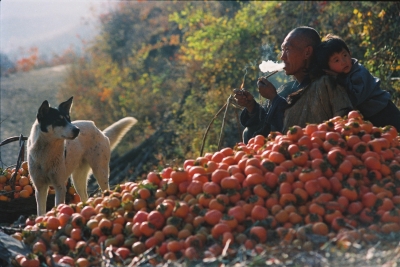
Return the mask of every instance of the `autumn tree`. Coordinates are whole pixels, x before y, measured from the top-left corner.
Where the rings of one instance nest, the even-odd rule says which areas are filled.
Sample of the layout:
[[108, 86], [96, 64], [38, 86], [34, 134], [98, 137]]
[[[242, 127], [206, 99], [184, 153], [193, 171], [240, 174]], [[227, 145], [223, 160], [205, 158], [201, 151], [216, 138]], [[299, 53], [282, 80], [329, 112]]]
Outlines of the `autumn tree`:
[[17, 60], [16, 65], [17, 71], [21, 71], [26, 72], [32, 70], [37, 64], [38, 58], [38, 53], [39, 51], [37, 47], [32, 47], [25, 53], [28, 55], [26, 55], [21, 58]]
[[[173, 132], [175, 120], [175, 114], [179, 108], [179, 103], [188, 85], [184, 72], [184, 68], [176, 58], [176, 52], [179, 48], [180, 40], [180, 32], [175, 23], [168, 22], [168, 17], [172, 10], [179, 10], [181, 4], [170, 3], [166, 9], [164, 2], [120, 2], [109, 13], [101, 15], [101, 33], [85, 55], [87, 59], [83, 58], [76, 64], [72, 66], [63, 90], [60, 94], [60, 98], [64, 98], [68, 95], [74, 95], [75, 104], [73, 117], [94, 120], [99, 127], [103, 128], [112, 122], [124, 116], [135, 116], [139, 122], [130, 132], [130, 136], [125, 137], [131, 142], [121, 148], [131, 148], [145, 140], [161, 128], [167, 132]], [[184, 155], [179, 144], [168, 150], [181, 157]]]
[[[174, 2], [118, 2], [114, 9], [100, 16], [101, 24], [100, 35], [96, 38], [83, 57], [71, 67], [61, 99], [74, 94], [75, 103], [73, 118], [94, 120], [101, 128], [121, 117], [129, 115], [138, 118], [139, 124], [133, 128], [128, 137], [130, 144], [125, 148], [132, 148], [157, 133], [160, 150], [156, 152], [168, 159], [196, 158], [199, 154], [206, 128], [230, 96], [234, 88], [238, 88], [244, 81], [244, 87], [255, 95], [257, 101], [264, 102], [258, 95], [255, 84], [258, 77], [262, 75], [258, 67], [262, 60], [279, 60], [281, 43], [288, 32], [297, 26], [308, 25], [318, 30], [322, 36], [331, 33], [339, 35], [348, 43], [353, 55], [369, 68], [374, 75], [378, 76], [386, 87], [396, 89], [391, 78], [398, 77], [399, 56], [398, 45], [399, 5], [395, 2], [350, 2], [312, 1], [260, 2], [210, 1]], [[233, 146], [240, 141], [242, 128], [238, 123], [239, 108], [229, 107], [223, 137], [223, 146]], [[205, 151], [216, 151], [224, 116], [220, 115], [213, 121], [206, 140]], [[278, 86], [289, 79], [284, 74], [277, 74], [270, 79]]]

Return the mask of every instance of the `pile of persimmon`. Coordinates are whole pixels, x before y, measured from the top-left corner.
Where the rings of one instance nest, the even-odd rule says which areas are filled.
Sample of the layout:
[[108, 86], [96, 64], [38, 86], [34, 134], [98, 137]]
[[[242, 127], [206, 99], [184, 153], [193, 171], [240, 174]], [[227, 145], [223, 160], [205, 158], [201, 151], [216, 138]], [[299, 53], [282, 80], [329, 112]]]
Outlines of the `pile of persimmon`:
[[[23, 161], [21, 166], [18, 170], [9, 167], [4, 169], [4, 170], [0, 168], [0, 201], [11, 201], [12, 199], [23, 198], [28, 198], [33, 196], [35, 191], [34, 187], [30, 178], [29, 170], [27, 161]], [[80, 199], [73, 186], [69, 186], [67, 191], [70, 195], [69, 199], [71, 203], [79, 203]], [[50, 187], [48, 193], [51, 194], [55, 194], [54, 188]]]
[[[9, 201], [13, 199], [21, 197], [22, 198], [27, 198], [33, 195], [34, 191], [30, 178], [28, 168], [28, 162], [23, 162], [18, 170], [12, 168], [0, 169], [0, 201]], [[10, 178], [15, 177], [13, 180]]]
[[[251, 139], [248, 144], [239, 143], [233, 148], [228, 148], [193, 159], [187, 159], [180, 168], [165, 167], [161, 172], [148, 172], [146, 180], [121, 184], [113, 190], [91, 198], [85, 203], [59, 205], [43, 216], [29, 218], [24, 233], [13, 235], [32, 247], [32, 254], [43, 254], [47, 264], [75, 261], [80, 267], [103, 259], [98, 255], [107, 255], [113, 261], [129, 264], [148, 249], [153, 248], [157, 256], [151, 259], [154, 264], [168, 260], [174, 260], [184, 257], [190, 260], [220, 255], [226, 246], [228, 255], [234, 255], [240, 246], [260, 252], [268, 245], [287, 245], [292, 244], [307, 250], [316, 248], [328, 240], [334, 240], [339, 245], [357, 243], [367, 245], [400, 233], [400, 150], [398, 133], [393, 126], [376, 127], [363, 119], [357, 111], [352, 111], [345, 118], [337, 117], [320, 124], [309, 124], [304, 128], [293, 126], [285, 135], [274, 131], [268, 137], [258, 136]], [[102, 247], [110, 252], [101, 254]]]

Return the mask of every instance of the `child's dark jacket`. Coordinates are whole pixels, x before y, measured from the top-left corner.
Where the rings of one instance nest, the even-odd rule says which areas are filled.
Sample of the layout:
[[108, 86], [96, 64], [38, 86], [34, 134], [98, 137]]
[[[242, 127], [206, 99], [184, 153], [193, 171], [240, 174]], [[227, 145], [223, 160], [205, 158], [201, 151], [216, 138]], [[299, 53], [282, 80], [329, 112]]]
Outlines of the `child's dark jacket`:
[[347, 92], [348, 90], [349, 97], [354, 107], [362, 113], [365, 118], [373, 116], [386, 107], [391, 98], [390, 93], [386, 91], [381, 89], [380, 84], [380, 80], [377, 78], [372, 76], [368, 70], [362, 65], [357, 61], [359, 60], [353, 58], [352, 60], [353, 64], [350, 73], [344, 75], [342, 74], [338, 75], [337, 80], [339, 84], [346, 88]]

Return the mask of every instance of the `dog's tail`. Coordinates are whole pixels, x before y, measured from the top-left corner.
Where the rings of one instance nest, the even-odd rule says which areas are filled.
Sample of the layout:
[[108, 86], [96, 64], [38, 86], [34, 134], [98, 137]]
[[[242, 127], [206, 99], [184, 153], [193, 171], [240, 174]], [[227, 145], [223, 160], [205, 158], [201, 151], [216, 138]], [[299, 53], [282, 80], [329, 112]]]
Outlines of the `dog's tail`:
[[102, 131], [109, 138], [110, 144], [110, 149], [113, 150], [118, 144], [123, 137], [130, 129], [133, 125], [137, 123], [137, 119], [136, 119], [132, 117], [126, 117], [114, 123]]

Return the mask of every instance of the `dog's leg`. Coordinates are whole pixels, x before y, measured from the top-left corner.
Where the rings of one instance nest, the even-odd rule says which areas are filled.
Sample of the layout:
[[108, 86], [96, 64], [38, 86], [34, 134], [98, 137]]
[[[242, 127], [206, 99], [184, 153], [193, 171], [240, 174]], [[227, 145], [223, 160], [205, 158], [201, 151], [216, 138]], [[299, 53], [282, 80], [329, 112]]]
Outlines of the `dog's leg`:
[[92, 169], [94, 175], [102, 191], [109, 190], [109, 168], [108, 164], [103, 164], [102, 168], [96, 168]]
[[90, 166], [86, 163], [82, 163], [78, 168], [74, 170], [71, 177], [73, 182], [73, 184], [78, 195], [79, 195], [82, 202], [86, 202], [88, 200], [87, 185], [87, 181], [90, 170]]
[[[53, 186], [55, 190], [55, 206], [57, 206], [62, 203], [65, 203], [66, 191], [66, 183], [64, 182], [60, 183], [57, 183], [53, 184]], [[57, 180], [56, 182], [58, 182]]]
[[93, 156], [91, 157], [86, 157], [87, 161], [91, 168], [94, 176], [102, 191], [109, 190], [109, 172], [110, 174], [109, 164], [111, 155], [110, 152], [107, 153], [103, 151], [110, 151], [108, 141], [100, 139], [97, 147], [91, 152]]
[[40, 184], [42, 185], [35, 185], [35, 194], [37, 205], [37, 215], [44, 215], [46, 212], [46, 207], [48, 191], [48, 185], [44, 184]]

